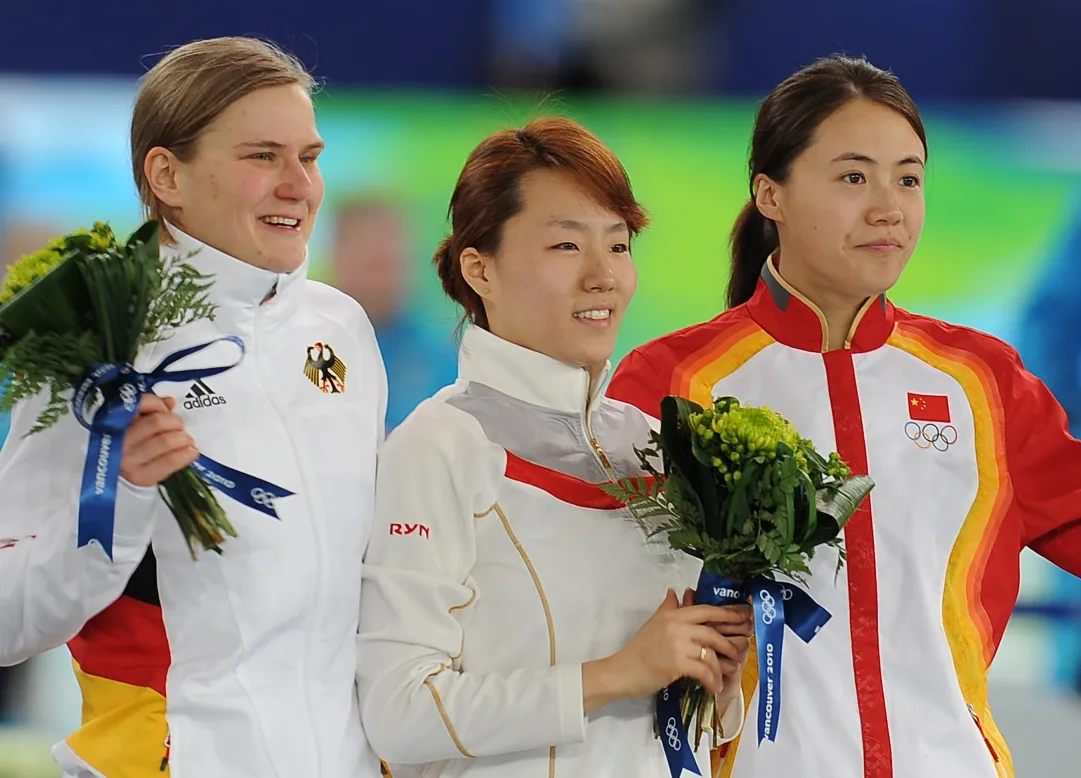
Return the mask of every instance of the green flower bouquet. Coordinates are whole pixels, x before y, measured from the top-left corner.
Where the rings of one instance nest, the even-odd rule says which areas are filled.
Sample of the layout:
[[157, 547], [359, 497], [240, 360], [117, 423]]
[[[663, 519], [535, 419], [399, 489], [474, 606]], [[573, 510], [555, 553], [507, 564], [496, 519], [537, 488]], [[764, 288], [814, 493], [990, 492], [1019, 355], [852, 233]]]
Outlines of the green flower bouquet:
[[[867, 475], [854, 475], [836, 452], [823, 457], [786, 419], [768, 408], [745, 407], [734, 397], [720, 397], [708, 409], [680, 397], [666, 397], [660, 405], [660, 430], [651, 433], [650, 446], [635, 450], [648, 476], [624, 479], [603, 488], [625, 504], [650, 536], [664, 534], [671, 547], [703, 561], [695, 602], [719, 605], [753, 602], [760, 672], [759, 737], [775, 740], [780, 709], [780, 659], [785, 624], [806, 642], [831, 618], [800, 586], [811, 573], [808, 563], [821, 547], [838, 551], [837, 572], [846, 558], [840, 533], [875, 485]], [[665, 747], [671, 766], [686, 758], [687, 732], [692, 718], [698, 718], [697, 743], [705, 731], [718, 736], [720, 712], [715, 710], [713, 696], [696, 683], [681, 682], [658, 697], [658, 733], [666, 733]]]
[[[101, 223], [51, 241], [47, 246], [13, 264], [0, 286], [0, 385], [7, 383], [0, 410], [10, 410], [15, 404], [49, 390], [49, 400], [29, 434], [36, 434], [52, 426], [70, 410], [91, 435], [83, 476], [79, 514], [79, 547], [96, 541], [111, 558], [116, 493], [125, 430], [135, 417], [140, 397], [162, 381], [189, 381], [229, 370], [236, 365], [194, 370], [165, 370], [171, 365], [211, 345], [215, 341], [171, 354], [150, 374], [139, 373], [132, 365], [141, 349], [169, 338], [177, 329], [200, 319], [213, 318], [215, 308], [206, 297], [212, 281], [180, 257], [164, 258], [159, 250], [159, 224], [153, 220], [141, 226], [126, 242], [119, 242], [108, 225]], [[236, 533], [209, 486], [220, 489], [236, 499], [276, 517], [272, 499], [292, 493], [202, 456], [191, 466], [166, 479], [159, 487], [194, 556], [198, 547], [220, 553], [220, 542]], [[237, 338], [224, 338], [234, 343], [243, 355], [243, 343]]]

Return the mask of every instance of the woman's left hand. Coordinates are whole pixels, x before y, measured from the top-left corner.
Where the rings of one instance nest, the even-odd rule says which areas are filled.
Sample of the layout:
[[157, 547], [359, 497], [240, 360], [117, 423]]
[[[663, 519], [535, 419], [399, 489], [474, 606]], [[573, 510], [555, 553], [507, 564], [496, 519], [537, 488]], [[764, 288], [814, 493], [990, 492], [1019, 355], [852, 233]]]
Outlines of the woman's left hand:
[[[748, 605], [733, 605], [724, 607], [743, 614], [744, 620], [737, 622], [710, 625], [719, 633], [731, 639], [739, 648], [743, 649], [743, 659], [739, 663], [737, 672], [723, 675], [723, 683], [722, 690], [716, 694], [717, 708], [722, 713], [732, 701], [738, 699], [743, 673], [749, 653], [750, 639], [754, 628], [752, 607]], [[694, 605], [694, 589], [686, 589], [682, 599], [682, 606]]]

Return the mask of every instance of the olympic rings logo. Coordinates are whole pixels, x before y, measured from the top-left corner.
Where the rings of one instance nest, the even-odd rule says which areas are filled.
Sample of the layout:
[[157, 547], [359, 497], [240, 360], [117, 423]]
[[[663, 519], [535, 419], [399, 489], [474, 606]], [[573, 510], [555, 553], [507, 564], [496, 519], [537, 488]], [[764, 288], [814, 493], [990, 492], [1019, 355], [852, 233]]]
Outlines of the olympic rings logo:
[[670, 717], [667, 723], [665, 733], [668, 739], [668, 743], [671, 748], [676, 751], [680, 751], [682, 747], [679, 731], [675, 717]]
[[777, 616], [776, 601], [772, 595], [766, 590], [762, 589], [759, 594], [762, 605], [762, 622], [767, 625], [771, 625], [775, 620]]
[[119, 396], [126, 410], [131, 411], [136, 407], [137, 396], [138, 398], [136, 387], [130, 383], [124, 383], [119, 390]]
[[274, 499], [276, 499], [277, 495], [258, 487], [252, 489], [250, 493], [252, 498], [256, 503], [265, 507], [272, 507]]
[[791, 600], [794, 595], [792, 589], [784, 585], [778, 585], [780, 592], [783, 601], [787, 602]]
[[938, 424], [929, 422], [922, 424], [914, 421], [910, 421], [905, 424], [904, 431], [907, 438], [915, 443], [918, 449], [926, 450], [932, 448], [943, 453], [958, 441], [958, 433], [955, 427], [949, 424], [940, 427]]

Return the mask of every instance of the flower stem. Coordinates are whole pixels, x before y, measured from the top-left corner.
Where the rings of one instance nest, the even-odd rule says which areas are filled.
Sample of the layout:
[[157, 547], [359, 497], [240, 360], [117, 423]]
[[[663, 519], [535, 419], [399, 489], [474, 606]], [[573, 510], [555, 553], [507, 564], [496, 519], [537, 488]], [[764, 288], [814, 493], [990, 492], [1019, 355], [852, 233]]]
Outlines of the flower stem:
[[188, 544], [193, 560], [197, 558], [198, 547], [220, 554], [222, 552], [219, 544], [224, 541], [226, 535], [236, 538], [237, 534], [210, 487], [193, 468], [189, 467], [167, 478], [161, 485], [163, 497], [177, 521], [183, 535]]

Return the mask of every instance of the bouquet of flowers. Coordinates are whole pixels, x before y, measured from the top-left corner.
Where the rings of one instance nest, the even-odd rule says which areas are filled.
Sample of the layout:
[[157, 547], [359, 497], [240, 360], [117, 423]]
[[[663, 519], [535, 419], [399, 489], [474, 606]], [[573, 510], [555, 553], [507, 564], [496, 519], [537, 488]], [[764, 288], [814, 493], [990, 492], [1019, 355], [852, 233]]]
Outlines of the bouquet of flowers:
[[[775, 740], [780, 709], [780, 666], [784, 625], [808, 642], [831, 616], [798, 587], [778, 580], [779, 576], [805, 584], [810, 560], [821, 546], [838, 550], [838, 573], [845, 559], [840, 531], [875, 485], [868, 476], [855, 476], [835, 452], [824, 457], [781, 416], [767, 408], [744, 407], [733, 397], [718, 398], [709, 409], [679, 397], [667, 397], [661, 402], [660, 430], [651, 434], [650, 447], [635, 450], [647, 475], [604, 485], [607, 492], [626, 504], [650, 535], [665, 534], [671, 546], [704, 561], [694, 602], [720, 605], [753, 602], [760, 675], [759, 739]], [[691, 718], [697, 717], [697, 744], [704, 730], [718, 737], [720, 711], [715, 711], [714, 697], [695, 682], [681, 681], [658, 696], [658, 732], [669, 732], [665, 745], [675, 775], [675, 760], [691, 759], [686, 768], [698, 774], [685, 746]]]
[[[48, 246], [15, 262], [0, 286], [0, 385], [8, 384], [0, 410], [9, 410], [21, 401], [49, 389], [49, 401], [29, 434], [40, 432], [56, 423], [70, 408], [79, 422], [90, 431], [90, 444], [83, 475], [79, 512], [79, 547], [97, 541], [111, 558], [116, 493], [125, 431], [135, 417], [140, 397], [162, 381], [189, 381], [227, 371], [240, 362], [214, 368], [167, 371], [167, 367], [218, 342], [214, 341], [171, 354], [150, 374], [138, 373], [132, 365], [141, 348], [166, 339], [177, 329], [198, 319], [214, 317], [214, 307], [206, 300], [211, 281], [183, 259], [160, 257], [157, 221], [149, 221], [121, 244], [108, 226], [101, 223], [51, 241]], [[209, 486], [215, 486], [236, 499], [276, 517], [272, 499], [292, 493], [202, 456], [190, 467], [175, 474], [160, 485], [163, 497], [179, 524], [194, 559], [197, 546], [220, 553], [220, 542], [236, 533]], [[242, 358], [244, 345], [238, 338], [222, 338], [237, 346]]]

